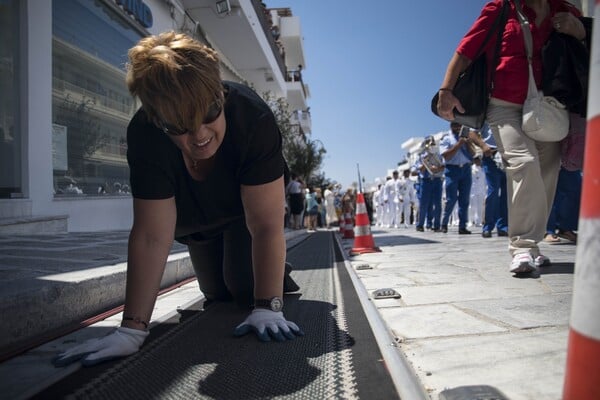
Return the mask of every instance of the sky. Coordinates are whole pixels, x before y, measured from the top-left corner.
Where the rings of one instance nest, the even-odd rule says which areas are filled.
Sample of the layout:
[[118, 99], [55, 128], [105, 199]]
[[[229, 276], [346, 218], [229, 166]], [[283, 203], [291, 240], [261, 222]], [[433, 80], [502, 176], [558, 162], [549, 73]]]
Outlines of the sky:
[[430, 107], [431, 98], [440, 86], [446, 67], [460, 40], [478, 16], [487, 0], [264, 0], [269, 8], [288, 7], [300, 20], [305, 56], [303, 79], [310, 89], [310, 97], [307, 102], [311, 112], [312, 128], [311, 139], [321, 141], [327, 151], [322, 167], [325, 176], [340, 183], [345, 189], [358, 180], [358, 169], [368, 186], [378, 178], [384, 180], [387, 171], [393, 169], [406, 153], [401, 144], [412, 137], [421, 137], [449, 129], [448, 123], [432, 114]]

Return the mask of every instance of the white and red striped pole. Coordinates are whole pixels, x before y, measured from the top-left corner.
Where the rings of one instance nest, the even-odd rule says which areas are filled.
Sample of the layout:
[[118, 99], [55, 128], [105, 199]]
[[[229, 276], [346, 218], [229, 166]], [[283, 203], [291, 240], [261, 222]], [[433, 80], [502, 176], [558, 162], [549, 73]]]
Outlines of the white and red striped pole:
[[599, 262], [600, 258], [600, 158], [597, 154], [600, 147], [600, 27], [598, 23], [600, 16], [600, 0], [595, 0], [594, 13], [594, 24], [590, 67], [588, 107], [582, 195], [580, 212], [573, 295], [567, 356], [566, 371], [563, 392], [563, 400], [577, 400], [600, 399], [600, 266]]

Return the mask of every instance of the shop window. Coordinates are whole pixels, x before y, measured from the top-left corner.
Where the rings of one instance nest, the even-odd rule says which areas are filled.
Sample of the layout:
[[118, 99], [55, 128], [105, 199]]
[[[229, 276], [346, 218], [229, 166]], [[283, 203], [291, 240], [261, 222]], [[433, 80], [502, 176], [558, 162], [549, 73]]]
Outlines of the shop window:
[[21, 166], [22, 158], [22, 135], [20, 123], [20, 85], [21, 79], [18, 72], [22, 70], [20, 63], [20, 51], [19, 0], [9, 0], [0, 2], [0, 198], [15, 198], [22, 197], [22, 170]]
[[56, 197], [71, 196], [127, 195], [129, 173], [126, 157], [126, 127], [139, 106], [129, 93], [125, 84], [125, 67], [127, 52], [141, 37], [140, 33], [130, 25], [110, 7], [100, 1], [88, 0], [53, 0], [53, 82], [52, 101], [53, 123], [53, 161], [54, 191]]

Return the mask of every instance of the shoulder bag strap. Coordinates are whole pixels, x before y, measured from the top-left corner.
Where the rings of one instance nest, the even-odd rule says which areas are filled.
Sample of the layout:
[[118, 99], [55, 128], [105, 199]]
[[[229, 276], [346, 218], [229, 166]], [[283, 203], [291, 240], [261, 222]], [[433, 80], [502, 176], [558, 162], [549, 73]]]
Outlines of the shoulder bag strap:
[[498, 31], [495, 49], [492, 63], [491, 67], [489, 84], [490, 86], [489, 91], [490, 97], [494, 87], [494, 79], [496, 68], [498, 64], [501, 47], [502, 43], [502, 39], [506, 24], [508, 16], [509, 0], [504, 0], [499, 18], [497, 20], [501, 27]]
[[532, 59], [532, 42], [531, 29], [530, 24], [522, 9], [520, 0], [514, 0], [516, 7], [517, 14], [522, 28], [525, 45], [526, 52], [528, 61], [531, 65]]
[[486, 34], [486, 36], [479, 48], [474, 59], [478, 57], [482, 54], [483, 50], [491, 38], [493, 33], [496, 31], [501, 24], [503, 17], [504, 13], [508, 0], [504, 0], [503, 3], [499, 16], [495, 19], [491, 27]]
[[534, 97], [537, 93], [537, 86], [535, 82], [532, 65], [533, 49], [531, 30], [530, 23], [524, 13], [521, 4], [520, 0], [514, 0], [516, 5], [517, 13], [521, 26], [523, 34], [525, 46], [526, 53], [528, 62], [529, 77], [528, 86], [528, 93], [527, 98]]

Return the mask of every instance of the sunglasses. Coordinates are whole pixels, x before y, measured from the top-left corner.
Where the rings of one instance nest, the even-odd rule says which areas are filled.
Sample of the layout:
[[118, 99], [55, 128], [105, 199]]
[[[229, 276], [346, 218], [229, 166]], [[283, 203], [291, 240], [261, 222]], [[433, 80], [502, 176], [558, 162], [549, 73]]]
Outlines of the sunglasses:
[[[214, 102], [210, 105], [206, 114], [202, 122], [203, 125], [210, 124], [212, 123], [219, 117], [223, 110], [223, 104], [221, 100]], [[187, 129], [181, 129], [174, 126], [161, 121], [160, 124], [160, 129], [165, 133], [172, 136], [181, 136], [191, 132]]]

